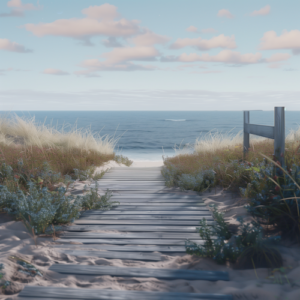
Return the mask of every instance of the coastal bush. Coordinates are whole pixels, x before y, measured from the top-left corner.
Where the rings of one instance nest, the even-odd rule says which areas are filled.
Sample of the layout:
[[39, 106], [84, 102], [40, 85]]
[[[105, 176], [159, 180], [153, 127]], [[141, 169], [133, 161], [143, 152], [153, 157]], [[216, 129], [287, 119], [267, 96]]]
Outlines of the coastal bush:
[[115, 154], [114, 159], [117, 163], [126, 165], [128, 167], [134, 162], [129, 159], [129, 158], [122, 155], [116, 155]]
[[89, 191], [87, 187], [85, 187], [85, 190], [89, 192], [87, 194], [83, 196], [82, 203], [82, 208], [85, 210], [97, 210], [95, 209], [107, 210], [111, 209], [111, 208], [116, 205], [120, 203], [116, 201], [110, 201], [111, 195], [112, 197], [112, 192], [108, 190], [106, 191], [104, 195], [100, 196], [99, 195], [98, 191], [99, 189], [98, 182], [95, 182], [95, 188], [90, 188]]
[[249, 199], [248, 204], [246, 207], [249, 213], [261, 224], [265, 226], [274, 232], [281, 234], [282, 238], [288, 238], [300, 242], [300, 185], [300, 166], [295, 164], [289, 165], [288, 163], [285, 167], [281, 167], [280, 164], [273, 161], [270, 158], [266, 157], [264, 158], [272, 163], [268, 165], [263, 165], [258, 169], [254, 171], [254, 179], [250, 182], [246, 188], [241, 188], [241, 194], [245, 197]]
[[[11, 167], [2, 163], [1, 170], [0, 201], [0, 209], [5, 212], [15, 215], [16, 219], [21, 219], [34, 230], [34, 234], [42, 233], [51, 224], [62, 224], [71, 222], [80, 215], [80, 210], [93, 209], [101, 209], [106, 210], [111, 208], [116, 202], [110, 202], [111, 193], [108, 191], [102, 196], [98, 195], [99, 190], [97, 182], [95, 188], [90, 190], [83, 196], [66, 196], [66, 188], [62, 186], [58, 187], [55, 191], [49, 191], [47, 185], [52, 185], [58, 182], [64, 182], [67, 186], [74, 181], [66, 174], [63, 179], [60, 173], [56, 173], [52, 171], [48, 163], [44, 162], [42, 169], [37, 171], [35, 176], [29, 174], [28, 176], [21, 173], [16, 177]], [[18, 171], [22, 172], [23, 161], [19, 159], [19, 167]], [[20, 188], [20, 180], [27, 180], [25, 186], [22, 185], [23, 189]], [[16, 183], [14, 190], [8, 188], [11, 182]]]
[[179, 170], [173, 165], [169, 165], [168, 167], [163, 167], [162, 172], [163, 177], [164, 175], [165, 181], [167, 186], [177, 186], [183, 190], [187, 190], [202, 191], [215, 185], [215, 175], [213, 170], [207, 170], [201, 171], [195, 174], [180, 174]]
[[248, 259], [253, 260], [253, 264], [249, 268], [260, 267], [270, 262], [276, 267], [282, 265], [282, 259], [278, 251], [270, 244], [273, 242], [279, 240], [279, 237], [263, 237], [263, 228], [256, 222], [245, 224], [242, 218], [237, 219], [240, 223], [237, 235], [233, 235], [229, 229], [228, 225], [225, 221], [222, 213], [217, 211], [216, 207], [213, 206], [212, 214], [216, 222], [216, 224], [209, 226], [204, 218], [200, 222], [200, 226], [198, 229], [201, 239], [204, 240], [204, 245], [199, 245], [190, 241], [186, 241], [186, 249], [187, 253], [200, 256], [214, 259], [217, 263], [222, 264], [227, 262], [234, 263], [238, 262], [238, 267], [243, 268], [248, 268], [249, 266], [248, 261], [244, 258], [248, 255]]

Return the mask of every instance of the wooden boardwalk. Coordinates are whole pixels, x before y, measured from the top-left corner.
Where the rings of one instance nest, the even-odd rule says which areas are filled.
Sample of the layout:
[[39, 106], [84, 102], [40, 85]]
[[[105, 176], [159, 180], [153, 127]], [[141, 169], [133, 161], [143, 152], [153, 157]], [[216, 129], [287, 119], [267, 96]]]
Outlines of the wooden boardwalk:
[[[172, 255], [185, 255], [185, 241], [189, 239], [200, 244], [203, 242], [196, 230], [200, 219], [205, 218], [210, 225], [214, 222], [210, 213], [199, 196], [176, 193], [173, 189], [166, 188], [159, 168], [114, 168], [105, 174], [103, 178], [98, 181], [100, 188], [104, 190], [108, 188], [113, 191], [112, 200], [120, 202], [111, 211], [88, 211], [83, 213], [79, 219], [75, 221], [73, 225], [67, 227], [65, 233], [58, 241], [57, 250], [66, 254], [76, 256], [90, 256], [109, 259], [116, 259], [150, 261], [160, 261], [163, 254]], [[19, 299], [35, 299], [54, 300], [71, 299], [136, 300], [207, 299], [232, 300], [232, 296], [216, 294], [159, 292], [99, 290], [83, 288], [70, 288], [30, 286], [26, 286], [19, 295]], [[123, 277], [132, 277], [155, 278], [165, 280], [183, 279], [187, 280], [228, 281], [229, 277], [227, 272], [219, 272], [177, 269], [139, 268], [73, 264], [56, 264], [51, 266], [49, 270], [62, 274], [99, 276], [104, 275]], [[80, 244], [71, 244], [75, 242]]]

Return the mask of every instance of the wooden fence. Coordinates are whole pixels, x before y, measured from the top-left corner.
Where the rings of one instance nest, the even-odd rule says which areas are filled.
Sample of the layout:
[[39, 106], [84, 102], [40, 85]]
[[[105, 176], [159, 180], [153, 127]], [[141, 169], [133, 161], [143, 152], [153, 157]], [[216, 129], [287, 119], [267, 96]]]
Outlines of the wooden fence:
[[274, 107], [274, 126], [268, 126], [262, 125], [250, 124], [250, 111], [244, 111], [244, 140], [243, 144], [244, 154], [244, 158], [248, 151], [250, 144], [250, 134], [252, 134], [272, 139], [274, 139], [274, 154], [276, 158], [281, 164], [283, 167], [284, 163], [285, 141], [285, 116], [284, 107]]

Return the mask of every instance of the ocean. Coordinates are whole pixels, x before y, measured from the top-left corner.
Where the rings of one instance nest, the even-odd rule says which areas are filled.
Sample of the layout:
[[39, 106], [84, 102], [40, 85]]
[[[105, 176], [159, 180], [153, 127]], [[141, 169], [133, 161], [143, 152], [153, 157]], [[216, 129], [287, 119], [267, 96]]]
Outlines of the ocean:
[[[175, 152], [174, 148], [177, 149], [187, 144], [192, 146], [196, 139], [202, 137], [209, 132], [218, 132], [236, 134], [243, 129], [243, 111], [182, 111], [110, 111], [35, 111], [23, 112], [17, 111], [9, 113], [15, 113], [19, 116], [29, 118], [35, 117], [35, 120], [39, 123], [51, 124], [59, 129], [64, 125], [68, 125], [70, 129], [76, 124], [78, 129], [85, 129], [90, 128], [93, 133], [119, 138], [116, 147], [116, 153], [124, 155], [134, 160], [147, 160], [151, 161], [162, 160], [162, 156], [173, 156]], [[273, 126], [274, 124], [274, 111], [252, 111], [250, 114], [250, 123]], [[286, 127], [286, 134], [292, 129], [299, 129], [300, 121], [300, 111], [285, 111]], [[7, 115], [7, 112], [0, 112], [0, 116], [3, 114]]]

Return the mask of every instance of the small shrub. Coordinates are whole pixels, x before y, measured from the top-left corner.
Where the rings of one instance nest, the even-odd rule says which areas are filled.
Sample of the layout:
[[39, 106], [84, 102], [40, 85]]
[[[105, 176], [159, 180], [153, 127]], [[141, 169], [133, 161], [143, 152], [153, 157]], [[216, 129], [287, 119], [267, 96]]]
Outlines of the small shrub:
[[[98, 192], [99, 188], [97, 182], [95, 182], [95, 188], [90, 188], [90, 189], [87, 194], [83, 196], [82, 203], [82, 208], [85, 210], [94, 210], [99, 209], [104, 210], [108, 210], [110, 209], [118, 203], [119, 205], [119, 202], [111, 202], [110, 199], [113, 193], [108, 190], [106, 191], [104, 195], [100, 196], [99, 196]], [[86, 190], [88, 190], [86, 186]]]
[[[98, 196], [98, 184], [83, 196], [66, 196], [66, 188], [62, 186], [55, 190], [49, 191], [47, 185], [53, 187], [53, 183], [64, 182], [66, 186], [74, 182], [68, 174], [62, 177], [60, 173], [56, 173], [52, 171], [49, 164], [45, 162], [42, 169], [37, 171], [35, 177], [31, 174], [22, 174], [22, 170], [23, 162], [20, 160], [18, 171], [20, 175], [16, 179], [16, 175], [11, 167], [2, 163], [1, 173], [2, 175], [1, 180], [5, 185], [0, 185], [0, 209], [8, 213], [15, 215], [17, 219], [22, 219], [33, 235], [45, 232], [45, 229], [51, 224], [59, 224], [68, 223], [79, 217], [81, 209], [98, 209], [109, 210], [116, 202], [110, 202], [111, 193], [108, 191], [102, 196]], [[21, 179], [25, 181], [25, 189], [20, 188]], [[7, 188], [11, 183], [15, 183], [15, 189]]]
[[129, 159], [129, 158], [122, 155], [116, 155], [115, 154], [114, 159], [117, 163], [126, 165], [128, 167], [134, 162]]
[[235, 268], [238, 269], [246, 269], [267, 268], [280, 268], [283, 264], [283, 260], [281, 255], [279, 251], [274, 247], [267, 245], [260, 240], [256, 243], [247, 247], [241, 254], [237, 260]]
[[171, 164], [169, 164], [168, 167], [163, 167], [162, 174], [165, 178], [166, 186], [177, 186], [181, 188], [179, 189], [186, 190], [203, 191], [206, 189], [211, 187], [215, 185], [215, 172], [212, 170], [206, 170], [193, 174], [180, 174], [178, 168]]
[[254, 177], [250, 184], [245, 189], [241, 189], [241, 194], [245, 197], [249, 198], [249, 203], [246, 207], [250, 214], [261, 224], [271, 228], [274, 231], [282, 236], [282, 238], [288, 238], [300, 241], [300, 200], [300, 167], [294, 164], [289, 168], [287, 167], [283, 168], [278, 164], [266, 157], [272, 164], [264, 167], [255, 172]]
[[[200, 227], [198, 228], [201, 239], [205, 240], [204, 245], [199, 245], [190, 241], [186, 241], [186, 249], [187, 253], [214, 259], [218, 264], [223, 264], [227, 262], [234, 263], [241, 257], [243, 257], [244, 253], [249, 253], [252, 251], [254, 258], [260, 257], [259, 253], [264, 252], [268, 255], [267, 250], [272, 254], [271, 248], [267, 246], [267, 242], [279, 240], [276, 238], [263, 238], [262, 231], [262, 227], [258, 224], [254, 222], [250, 224], [244, 224], [243, 219], [239, 218], [238, 220], [240, 223], [238, 235], [233, 236], [224, 220], [223, 214], [217, 211], [217, 210], [213, 205], [213, 215], [217, 224], [216, 225], [208, 226], [206, 220], [204, 219], [200, 221]], [[243, 260], [240, 260], [242, 265]]]

